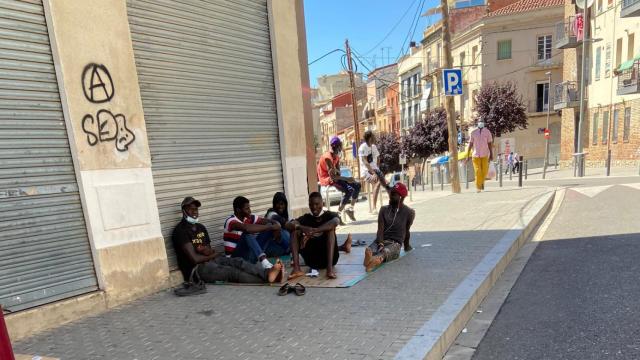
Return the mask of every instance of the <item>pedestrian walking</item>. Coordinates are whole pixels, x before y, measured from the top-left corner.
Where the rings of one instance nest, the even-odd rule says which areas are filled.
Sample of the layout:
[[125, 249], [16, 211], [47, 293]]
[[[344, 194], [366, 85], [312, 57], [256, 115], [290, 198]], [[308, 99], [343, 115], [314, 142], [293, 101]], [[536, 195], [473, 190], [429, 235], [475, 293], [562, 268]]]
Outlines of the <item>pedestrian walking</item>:
[[468, 152], [472, 152], [472, 159], [475, 172], [475, 177], [477, 192], [484, 190], [484, 185], [486, 177], [489, 171], [489, 161], [493, 160], [492, 144], [493, 140], [491, 132], [485, 128], [485, 124], [483, 120], [479, 120], [477, 123], [477, 127], [471, 134], [469, 143]]

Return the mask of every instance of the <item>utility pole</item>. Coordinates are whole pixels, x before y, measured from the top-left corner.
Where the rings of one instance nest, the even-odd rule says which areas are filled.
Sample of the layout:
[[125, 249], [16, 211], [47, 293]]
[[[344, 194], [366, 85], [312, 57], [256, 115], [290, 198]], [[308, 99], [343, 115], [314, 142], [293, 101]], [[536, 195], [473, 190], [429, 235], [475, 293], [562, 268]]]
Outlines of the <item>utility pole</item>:
[[583, 153], [583, 143], [582, 145], [583, 137], [583, 129], [586, 106], [585, 101], [585, 92], [587, 72], [587, 51], [589, 32], [589, 23], [590, 21], [588, 17], [589, 12], [587, 11], [588, 7], [588, 1], [584, 0], [583, 19], [583, 30], [582, 53], [580, 88], [580, 109], [578, 127], [577, 151], [576, 152], [575, 161], [578, 168], [578, 177], [584, 177], [584, 163], [585, 159]]
[[[352, 104], [353, 116], [355, 139], [355, 146], [358, 147], [360, 144], [360, 131], [359, 126], [357, 104], [355, 83], [352, 62], [351, 51], [348, 40], [345, 40], [345, 45], [348, 67], [350, 81]], [[355, 159], [356, 164], [358, 177], [360, 176], [360, 168], [359, 159]], [[357, 155], [357, 148], [356, 152]]]
[[551, 131], [549, 129], [550, 123], [549, 125], [550, 119], [550, 108], [551, 104], [550, 100], [551, 88], [551, 78], [552, 72], [547, 72], [549, 86], [547, 96], [547, 112], [545, 132], [545, 151], [543, 170], [542, 179], [546, 179], [546, 174], [549, 161], [549, 154], [550, 140], [547, 136], [546, 133]]
[[[461, 187], [458, 172], [457, 129], [456, 123], [454, 98], [451, 96], [445, 96], [446, 111], [447, 115], [448, 131], [449, 157], [449, 171], [451, 178], [451, 187], [452, 193], [461, 193]], [[453, 63], [451, 51], [451, 38], [449, 24], [449, 17], [448, 0], [441, 0], [441, 7], [443, 23], [442, 31], [443, 35], [444, 67], [446, 69], [450, 69]]]

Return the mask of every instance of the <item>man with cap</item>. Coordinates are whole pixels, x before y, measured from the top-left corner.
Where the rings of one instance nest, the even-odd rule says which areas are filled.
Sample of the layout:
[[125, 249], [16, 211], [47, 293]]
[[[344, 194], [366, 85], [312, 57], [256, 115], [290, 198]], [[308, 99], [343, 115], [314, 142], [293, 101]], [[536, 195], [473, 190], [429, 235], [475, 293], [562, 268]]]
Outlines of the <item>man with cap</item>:
[[391, 261], [397, 259], [403, 246], [405, 251], [413, 250], [410, 244], [410, 229], [413, 223], [415, 216], [415, 211], [404, 204], [404, 200], [408, 194], [407, 187], [402, 183], [397, 183], [390, 189], [389, 196], [389, 205], [383, 206], [380, 210], [378, 216], [378, 226], [376, 239], [370, 246], [365, 249], [365, 257], [363, 265], [365, 266], [367, 271], [371, 271], [384, 262]]
[[317, 173], [321, 186], [332, 186], [343, 193], [343, 197], [338, 210], [338, 217], [342, 223], [342, 212], [348, 204], [349, 205], [345, 212], [352, 221], [356, 221], [353, 207], [357, 201], [361, 188], [361, 184], [351, 177], [345, 177], [341, 176], [339, 163], [340, 159], [339, 155], [343, 148], [342, 142], [336, 135], [330, 139], [330, 150], [323, 154], [320, 159], [317, 168]]
[[181, 202], [182, 218], [173, 231], [172, 240], [176, 253], [177, 261], [185, 282], [184, 288], [177, 290], [176, 294], [180, 296], [194, 295], [205, 292], [204, 286], [190, 282], [193, 277], [193, 273], [197, 273], [198, 277], [205, 282], [214, 282], [219, 281], [243, 283], [271, 283], [283, 281], [284, 269], [282, 263], [277, 263], [270, 269], [264, 269], [260, 264], [252, 264], [240, 258], [227, 258], [213, 250], [207, 228], [198, 221], [199, 209], [202, 203], [189, 195]]

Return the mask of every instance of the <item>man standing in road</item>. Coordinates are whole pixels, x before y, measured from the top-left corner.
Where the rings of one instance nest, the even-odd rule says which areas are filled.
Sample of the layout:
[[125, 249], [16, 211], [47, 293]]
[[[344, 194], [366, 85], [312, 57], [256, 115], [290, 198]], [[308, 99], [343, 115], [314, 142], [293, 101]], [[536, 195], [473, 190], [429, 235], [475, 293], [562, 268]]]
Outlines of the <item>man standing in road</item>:
[[410, 244], [410, 229], [413, 223], [415, 216], [415, 211], [404, 204], [404, 200], [408, 194], [408, 189], [403, 183], [396, 183], [389, 192], [389, 205], [381, 207], [378, 217], [378, 227], [376, 239], [369, 247], [365, 249], [365, 257], [363, 265], [366, 267], [367, 272], [371, 271], [382, 263], [394, 260], [399, 257], [402, 245], [405, 251], [410, 251], [412, 248]]
[[379, 168], [378, 161], [380, 153], [375, 143], [375, 136], [371, 130], [367, 130], [364, 134], [364, 140], [366, 141], [361, 144], [358, 150], [358, 155], [360, 164], [361, 178], [373, 185], [373, 208], [377, 209], [377, 199], [381, 184], [388, 190], [388, 185], [381, 170]]
[[492, 144], [493, 138], [491, 132], [485, 128], [485, 123], [481, 118], [477, 124], [477, 128], [472, 131], [470, 138], [468, 152], [473, 151], [472, 159], [475, 172], [475, 177], [477, 192], [484, 190], [484, 185], [487, 174], [489, 170], [489, 161], [493, 160]]
[[330, 150], [323, 154], [320, 159], [317, 168], [317, 173], [321, 186], [332, 186], [343, 193], [343, 197], [338, 210], [338, 219], [342, 225], [342, 212], [348, 204], [349, 205], [345, 212], [349, 217], [351, 221], [355, 221], [354, 206], [357, 201], [361, 188], [361, 184], [351, 177], [342, 177], [340, 174], [340, 168], [339, 163], [340, 159], [339, 155], [343, 148], [342, 142], [336, 135], [330, 139]]

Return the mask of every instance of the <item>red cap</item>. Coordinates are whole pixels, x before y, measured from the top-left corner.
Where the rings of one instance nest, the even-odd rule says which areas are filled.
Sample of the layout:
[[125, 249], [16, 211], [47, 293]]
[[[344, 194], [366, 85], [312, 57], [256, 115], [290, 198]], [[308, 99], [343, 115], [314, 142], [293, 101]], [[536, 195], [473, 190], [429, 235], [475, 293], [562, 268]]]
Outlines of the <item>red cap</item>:
[[408, 190], [406, 186], [402, 183], [398, 182], [392, 187], [391, 191], [395, 191], [396, 192], [403, 198], [407, 196], [408, 194]]

